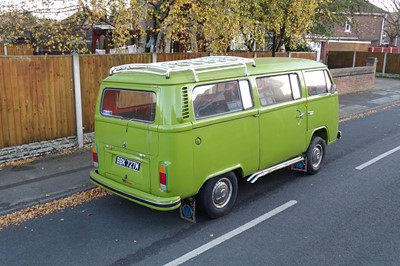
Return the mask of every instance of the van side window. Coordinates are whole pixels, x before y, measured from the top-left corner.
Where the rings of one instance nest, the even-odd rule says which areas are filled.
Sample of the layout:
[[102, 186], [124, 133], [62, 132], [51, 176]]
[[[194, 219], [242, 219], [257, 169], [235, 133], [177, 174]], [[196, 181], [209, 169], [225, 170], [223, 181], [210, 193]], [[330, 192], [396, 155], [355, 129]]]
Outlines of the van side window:
[[243, 105], [240, 96], [241, 92], [239, 89], [239, 81], [229, 81], [213, 84], [203, 85], [195, 87], [193, 91], [192, 98], [194, 109], [196, 119], [197, 118], [202, 118], [215, 115], [232, 112], [243, 110]]
[[328, 92], [328, 87], [326, 82], [325, 75], [326, 75], [323, 70], [320, 70], [316, 71], [308, 71], [304, 73], [305, 75], [305, 81], [308, 91], [308, 95], [311, 96], [316, 95], [323, 94]]
[[265, 106], [277, 103], [281, 103], [290, 101], [295, 100], [301, 98], [301, 94], [300, 90], [299, 81], [297, 74], [287, 74], [283, 75], [273, 76], [257, 78], [256, 82], [259, 94], [261, 106]]

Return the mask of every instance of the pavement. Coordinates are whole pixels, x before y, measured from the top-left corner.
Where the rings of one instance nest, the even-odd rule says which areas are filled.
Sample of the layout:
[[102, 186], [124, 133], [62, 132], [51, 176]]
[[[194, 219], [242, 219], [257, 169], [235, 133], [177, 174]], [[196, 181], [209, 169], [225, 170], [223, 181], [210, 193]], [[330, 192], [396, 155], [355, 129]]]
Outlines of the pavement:
[[[94, 187], [89, 180], [89, 172], [92, 168], [92, 159], [91, 150], [87, 148], [84, 148], [61, 154], [43, 156], [38, 159], [31, 162], [9, 166], [0, 166], [0, 216], [25, 208], [38, 204], [49, 202], [56, 199], [63, 198], [75, 193], [87, 190]], [[400, 79], [376, 78], [374, 89], [370, 91], [343, 95], [339, 95], [339, 110], [340, 118], [344, 118], [377, 109], [397, 103], [400, 103]]]

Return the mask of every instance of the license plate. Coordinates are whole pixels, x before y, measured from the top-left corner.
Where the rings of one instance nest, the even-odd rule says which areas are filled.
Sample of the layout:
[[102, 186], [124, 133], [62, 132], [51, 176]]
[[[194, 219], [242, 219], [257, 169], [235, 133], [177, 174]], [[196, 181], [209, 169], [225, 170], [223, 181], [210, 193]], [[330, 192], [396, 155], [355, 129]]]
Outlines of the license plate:
[[141, 163], [136, 161], [130, 160], [122, 157], [116, 156], [115, 162], [117, 165], [125, 167], [136, 171], [140, 171]]

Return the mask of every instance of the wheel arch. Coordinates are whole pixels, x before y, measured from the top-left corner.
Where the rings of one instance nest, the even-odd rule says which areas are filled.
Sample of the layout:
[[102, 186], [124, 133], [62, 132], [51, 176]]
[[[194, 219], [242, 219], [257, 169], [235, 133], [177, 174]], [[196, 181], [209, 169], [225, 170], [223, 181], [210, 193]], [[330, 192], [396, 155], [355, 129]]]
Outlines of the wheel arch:
[[239, 164], [226, 168], [222, 169], [207, 176], [202, 182], [202, 183], [198, 189], [197, 193], [199, 193], [199, 192], [206, 182], [212, 179], [213, 178], [220, 176], [229, 172], [233, 172], [233, 173], [236, 177], [236, 179], [239, 179], [243, 177], [244, 176], [244, 172], [242, 166]]
[[326, 127], [322, 127], [314, 130], [312, 135], [309, 138], [308, 143], [310, 143], [313, 138], [313, 137], [317, 136], [321, 138], [326, 142], [324, 143], [328, 143], [328, 131]]
[[238, 190], [238, 178], [237, 173], [241, 174], [239, 170], [238, 172], [235, 168], [228, 171], [222, 171], [218, 174], [214, 175], [206, 180], [201, 187], [201, 188], [196, 196], [196, 200], [199, 204], [199, 207], [205, 214], [211, 218], [217, 218], [225, 215], [230, 212], [235, 204], [237, 196]]

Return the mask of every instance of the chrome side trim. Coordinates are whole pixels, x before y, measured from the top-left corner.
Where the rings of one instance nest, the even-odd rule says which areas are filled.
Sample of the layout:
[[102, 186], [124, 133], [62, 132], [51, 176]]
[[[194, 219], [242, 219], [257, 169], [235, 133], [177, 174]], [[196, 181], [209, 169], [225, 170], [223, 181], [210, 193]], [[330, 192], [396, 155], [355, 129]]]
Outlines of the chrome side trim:
[[255, 183], [259, 178], [272, 172], [283, 168], [304, 160], [304, 156], [299, 156], [284, 162], [278, 164], [260, 171], [252, 174], [252, 175], [247, 178], [247, 181], [251, 183]]

